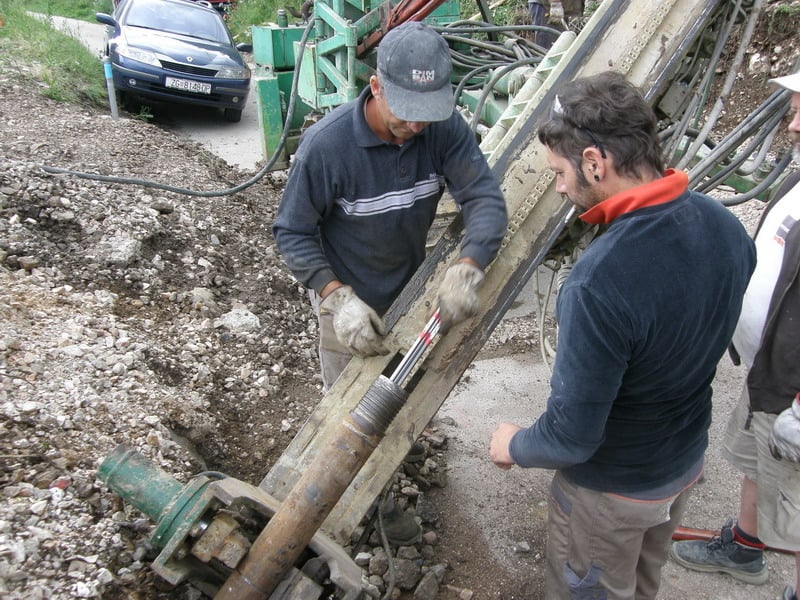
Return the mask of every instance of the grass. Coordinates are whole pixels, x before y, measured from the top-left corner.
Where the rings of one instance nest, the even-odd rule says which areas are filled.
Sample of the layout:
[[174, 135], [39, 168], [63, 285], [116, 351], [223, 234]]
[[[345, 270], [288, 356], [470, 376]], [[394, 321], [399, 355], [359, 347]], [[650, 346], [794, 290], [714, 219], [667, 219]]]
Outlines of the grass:
[[113, 5], [111, 0], [27, 0], [25, 3], [26, 10], [47, 15], [54, 15], [94, 22], [95, 22], [95, 13], [99, 12], [108, 13], [113, 12]]
[[[288, 6], [292, 6], [299, 11], [304, 0], [238, 0], [228, 14], [227, 23], [229, 28], [236, 41], [252, 41], [251, 26], [277, 21], [277, 10]], [[508, 24], [519, 20], [520, 15], [527, 14], [527, 0], [500, 0], [493, 11], [493, 17], [496, 24]], [[460, 13], [466, 18], [479, 12], [478, 5], [474, 0], [459, 0]], [[289, 15], [290, 22], [294, 22], [295, 18]], [[377, 6], [378, 2], [373, 2], [372, 6]]]
[[295, 5], [299, 10], [301, 0], [296, 0], [292, 2], [285, 2], [281, 0], [238, 0], [229, 10], [227, 17], [227, 25], [232, 35], [237, 42], [252, 42], [251, 26], [277, 21], [277, 10], [287, 5]]
[[[98, 59], [76, 39], [51, 27], [49, 23], [30, 16], [28, 11], [50, 16], [66, 17], [95, 23], [95, 12], [113, 12], [112, 0], [0, 0], [0, 69], [18, 72], [45, 96], [60, 101], [100, 107], [108, 106], [108, 94], [101, 64]], [[251, 25], [276, 21], [277, 10], [286, 4], [280, 0], [238, 0], [227, 15], [228, 26], [237, 42], [251, 41]], [[300, 0], [295, 3], [299, 9]]]
[[768, 27], [768, 36], [771, 37], [779, 33], [782, 33], [788, 29], [790, 30], [800, 15], [800, 6], [796, 5], [786, 5], [780, 4], [774, 11], [771, 16]]
[[[236, 42], [252, 42], [251, 26], [277, 21], [277, 9], [292, 6], [299, 11], [304, 0], [238, 0], [228, 8], [227, 24]], [[26, 0], [25, 5], [26, 10], [49, 15], [54, 15], [94, 22], [96, 12], [110, 13], [113, 9], [112, 0]], [[493, 11], [494, 21], [499, 24], [507, 24], [519, 19], [521, 14], [526, 13], [527, 0], [495, 0], [496, 7]], [[466, 17], [478, 13], [478, 6], [475, 0], [460, 0], [461, 13]], [[16, 0], [0, 0], [0, 7], [4, 3], [12, 2]], [[290, 22], [295, 20], [290, 15]]]
[[43, 95], [54, 100], [88, 106], [105, 107], [108, 103], [108, 95], [102, 67], [98, 57], [93, 55], [83, 44], [71, 36], [55, 30], [49, 23], [30, 16], [27, 12], [36, 3], [20, 0], [0, 0], [0, 69], [6, 72], [16, 72], [25, 79]]

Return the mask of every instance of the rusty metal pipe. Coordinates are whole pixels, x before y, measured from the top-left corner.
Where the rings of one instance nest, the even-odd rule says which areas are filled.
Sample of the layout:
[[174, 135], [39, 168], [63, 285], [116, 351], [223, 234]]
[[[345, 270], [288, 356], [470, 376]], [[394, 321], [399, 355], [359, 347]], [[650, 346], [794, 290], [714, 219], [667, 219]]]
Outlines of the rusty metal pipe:
[[268, 597], [298, 558], [385, 434], [387, 428], [407, 400], [408, 395], [402, 388], [385, 376], [380, 376], [367, 391], [358, 404], [342, 422], [337, 430], [327, 451], [318, 454], [254, 542], [248, 554], [227, 579], [215, 596], [214, 600], [262, 600]]

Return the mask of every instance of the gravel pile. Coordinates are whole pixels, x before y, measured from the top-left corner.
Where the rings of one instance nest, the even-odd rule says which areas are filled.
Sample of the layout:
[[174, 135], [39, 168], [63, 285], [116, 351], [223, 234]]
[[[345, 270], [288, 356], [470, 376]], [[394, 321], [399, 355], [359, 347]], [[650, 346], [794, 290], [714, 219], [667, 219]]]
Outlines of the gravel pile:
[[142, 559], [150, 525], [96, 479], [97, 466], [121, 441], [129, 444], [182, 483], [201, 470], [216, 469], [256, 485], [320, 399], [315, 352], [316, 325], [301, 289], [276, 257], [269, 230], [281, 185], [268, 177], [233, 197], [198, 198], [129, 185], [114, 185], [42, 172], [40, 165], [153, 180], [197, 190], [224, 190], [247, 179], [247, 175], [155, 126], [136, 120], [113, 121], [107, 116], [45, 100], [33, 92], [25, 73], [5, 72], [0, 83], [0, 441], [3, 449], [0, 476], [0, 593], [12, 598], [158, 597], [159, 590]]
[[[226, 190], [252, 177], [158, 127], [131, 118], [114, 121], [105, 114], [52, 102], [31, 92], [30, 72], [7, 70], [0, 78], [0, 463], [0, 595], [11, 599], [66, 598], [199, 598], [200, 592], [187, 583], [172, 590], [148, 568], [157, 551], [147, 545], [154, 523], [111, 492], [97, 477], [97, 468], [119, 443], [127, 444], [183, 484], [202, 471], [214, 470], [257, 486], [321, 398], [316, 351], [317, 328], [306, 294], [277, 258], [270, 230], [282, 186], [281, 175], [269, 175], [237, 194], [206, 198], [44, 172], [41, 165], [150, 181], [202, 191]], [[433, 599], [446, 567], [434, 561], [435, 533], [429, 531], [419, 545], [402, 549], [394, 575], [396, 590], [414, 591], [425, 578], [417, 597]], [[395, 486], [401, 507], [414, 507], [430, 486], [444, 484], [437, 461], [445, 440], [429, 431], [427, 462], [398, 472]], [[375, 596], [385, 591], [390, 574], [378, 535], [359, 548], [358, 561]], [[437, 516], [421, 502], [417, 518], [434, 529]]]

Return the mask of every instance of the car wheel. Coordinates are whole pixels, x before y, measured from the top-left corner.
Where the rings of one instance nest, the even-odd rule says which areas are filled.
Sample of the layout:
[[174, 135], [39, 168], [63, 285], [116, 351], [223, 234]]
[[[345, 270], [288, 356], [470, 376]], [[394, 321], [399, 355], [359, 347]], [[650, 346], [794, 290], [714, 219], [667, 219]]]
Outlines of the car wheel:
[[224, 117], [226, 121], [231, 122], [240, 122], [242, 114], [242, 110], [238, 109], [226, 108], [224, 111]]

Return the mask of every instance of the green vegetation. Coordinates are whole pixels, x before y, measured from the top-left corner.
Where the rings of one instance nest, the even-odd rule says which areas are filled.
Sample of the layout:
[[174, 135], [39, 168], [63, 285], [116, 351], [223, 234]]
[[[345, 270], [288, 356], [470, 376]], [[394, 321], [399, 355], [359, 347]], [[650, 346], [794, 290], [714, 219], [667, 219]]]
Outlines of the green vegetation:
[[[230, 9], [226, 23], [237, 42], [251, 40], [251, 26], [277, 21], [277, 10], [281, 8], [292, 7], [299, 13], [303, 0], [238, 0]], [[499, 24], [519, 23], [521, 19], [527, 18], [527, 0], [499, 0], [490, 4], [495, 22]], [[479, 14], [478, 5], [475, 0], [459, 0], [460, 13], [466, 18]], [[290, 23], [296, 19], [290, 15]], [[378, 2], [374, 2], [372, 6], [378, 6]]]
[[277, 21], [277, 10], [286, 6], [293, 6], [299, 10], [302, 0], [294, 0], [287, 2], [280, 0], [239, 0], [230, 8], [227, 17], [227, 25], [236, 42], [250, 42], [252, 39], [251, 26], [264, 24]]
[[[504, 2], [489, 2], [493, 22], [498, 25], [510, 25], [515, 24], [530, 23], [530, 18], [526, 0], [508, 0]], [[474, 2], [467, 2], [466, 11], [462, 2], [462, 14], [470, 17], [478, 13], [478, 4]]]
[[84, 45], [72, 37], [56, 30], [47, 22], [33, 17], [26, 13], [32, 3], [22, 0], [0, 0], [0, 68], [7, 72], [15, 71], [35, 83], [31, 88], [38, 89], [44, 96], [60, 101], [95, 106], [107, 106], [108, 98], [103, 69], [98, 57], [93, 55]]
[[25, 5], [25, 10], [48, 15], [54, 15], [94, 22], [95, 22], [95, 13], [99, 12], [108, 13], [113, 12], [113, 5], [111, 0], [26, 0]]
[[796, 24], [799, 17], [800, 19], [800, 5], [792, 4], [793, 5], [781, 4], [775, 8], [770, 17], [768, 28], [768, 37], [772, 37], [776, 35], [783, 35], [787, 33], [797, 33]]

